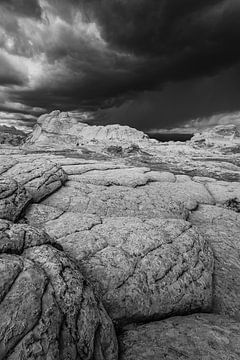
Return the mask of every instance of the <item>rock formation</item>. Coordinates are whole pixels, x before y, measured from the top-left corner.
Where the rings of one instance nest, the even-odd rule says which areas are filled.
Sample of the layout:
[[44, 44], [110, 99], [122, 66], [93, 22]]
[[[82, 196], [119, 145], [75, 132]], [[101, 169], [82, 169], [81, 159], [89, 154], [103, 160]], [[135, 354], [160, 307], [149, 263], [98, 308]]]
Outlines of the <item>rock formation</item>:
[[[240, 161], [238, 153], [224, 152], [228, 146], [200, 144], [194, 141], [183, 144], [151, 142], [144, 134], [134, 129], [116, 126], [96, 127], [81, 123], [70, 114], [56, 112], [41, 117], [26, 146], [19, 148], [0, 146], [0, 359], [15, 360], [67, 360], [76, 359], [93, 360], [190, 359], [240, 359], [240, 298], [239, 247]], [[226, 140], [232, 128], [212, 130]]]
[[117, 125], [99, 126], [91, 126], [78, 120], [79, 119], [74, 118], [72, 114], [68, 113], [62, 113], [59, 111], [54, 111], [49, 114], [42, 115], [38, 120], [33, 132], [27, 141], [30, 144], [34, 144], [38, 146], [46, 146], [59, 145], [62, 147], [75, 147], [90, 143], [96, 143], [110, 144], [112, 141], [114, 144], [119, 142], [122, 143], [137, 143], [148, 140], [148, 136], [142, 132], [130, 127]]
[[0, 125], [0, 144], [3, 144], [15, 146], [19, 146], [23, 144], [26, 139], [27, 136], [23, 131], [19, 130], [12, 126], [10, 127], [2, 125], [1, 127]]
[[240, 355], [239, 339], [240, 331], [240, 324], [237, 322], [228, 318], [210, 314], [198, 314], [185, 317], [174, 317], [160, 322], [156, 322], [136, 327], [125, 332], [120, 337], [120, 345], [121, 353], [120, 360], [157, 360], [161, 359], [172, 360], [176, 360], [183, 359], [190, 360], [217, 359], [221, 360], [230, 359], [238, 359]]
[[235, 125], [220, 125], [213, 128], [207, 129], [201, 132], [194, 135], [191, 140], [190, 143], [194, 145], [201, 146], [221, 148], [225, 148], [229, 151], [240, 151], [240, 129]]
[[53, 245], [47, 235], [27, 226], [14, 224], [0, 221], [0, 267], [1, 271], [0, 284], [0, 358], [9, 360], [18, 359], [31, 359], [35, 358], [52, 360], [59, 359], [88, 359], [93, 358], [101, 360], [109, 359], [117, 359], [117, 343], [112, 323], [99, 301], [95, 298], [92, 290], [81, 274], [77, 266], [57, 247]]

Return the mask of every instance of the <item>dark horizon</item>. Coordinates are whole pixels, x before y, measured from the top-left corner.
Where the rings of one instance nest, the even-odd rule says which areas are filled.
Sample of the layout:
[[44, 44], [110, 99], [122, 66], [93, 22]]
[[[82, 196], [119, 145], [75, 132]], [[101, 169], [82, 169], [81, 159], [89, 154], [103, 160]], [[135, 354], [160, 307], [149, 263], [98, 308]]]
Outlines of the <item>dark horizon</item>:
[[0, 122], [13, 124], [22, 119], [25, 125], [32, 124], [40, 114], [54, 110], [94, 112], [96, 120], [102, 124], [115, 123], [126, 124], [145, 131], [156, 129], [176, 127], [197, 127], [232, 122], [240, 125], [240, 50], [238, 45], [240, 38], [240, 0], [181, 0], [133, 0], [129, 1], [119, 0], [27, 0], [1, 0], [0, 5]]

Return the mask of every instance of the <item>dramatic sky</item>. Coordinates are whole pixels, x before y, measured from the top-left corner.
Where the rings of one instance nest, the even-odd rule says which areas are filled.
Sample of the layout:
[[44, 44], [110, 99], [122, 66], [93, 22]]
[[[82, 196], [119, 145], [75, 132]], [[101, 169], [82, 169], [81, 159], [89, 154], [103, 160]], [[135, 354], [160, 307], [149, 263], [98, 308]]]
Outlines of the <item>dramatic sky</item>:
[[107, 123], [116, 122], [133, 126], [144, 130], [216, 122], [230, 114], [230, 118], [236, 121], [240, 107], [240, 0], [0, 0], [0, 121], [11, 124], [17, 119], [21, 119], [23, 124], [27, 123], [32, 124], [35, 117], [44, 112], [56, 109], [96, 112], [96, 121]]

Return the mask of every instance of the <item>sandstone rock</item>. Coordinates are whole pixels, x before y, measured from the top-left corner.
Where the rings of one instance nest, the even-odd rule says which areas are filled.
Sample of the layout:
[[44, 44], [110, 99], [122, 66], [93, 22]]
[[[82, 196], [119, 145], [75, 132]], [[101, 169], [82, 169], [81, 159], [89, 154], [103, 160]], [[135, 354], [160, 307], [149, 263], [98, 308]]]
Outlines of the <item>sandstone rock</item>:
[[101, 294], [104, 305], [111, 317], [120, 325], [134, 321], [148, 321], [153, 318], [163, 318], [172, 314], [188, 313], [194, 310], [209, 310], [212, 302], [212, 282], [213, 260], [212, 253], [206, 242], [190, 224], [182, 220], [169, 220], [151, 219], [143, 221], [137, 218], [107, 218], [102, 220], [95, 216], [82, 216], [72, 213], [67, 213], [54, 220], [47, 222], [44, 228], [63, 248], [70, 256], [77, 260], [82, 272], [93, 283], [97, 293]]
[[208, 314], [198, 314], [194, 315], [181, 317], [175, 317], [165, 320], [136, 327], [125, 332], [119, 337], [120, 345], [120, 360], [157, 360], [161, 359], [172, 360], [178, 360], [182, 359], [187, 360], [216, 360], [214, 359], [224, 360], [229, 359], [236, 360], [240, 358], [240, 344], [239, 340], [240, 332], [240, 323], [230, 319], [216, 315]]
[[48, 221], [53, 220], [60, 217], [64, 212], [63, 210], [60, 210], [56, 208], [42, 204], [30, 204], [27, 208], [24, 214], [24, 217], [31, 226], [37, 227], [41, 227], [45, 223]]
[[240, 145], [240, 132], [239, 128], [235, 125], [228, 124], [230, 125], [221, 125], [211, 128], [203, 130], [201, 133], [198, 133], [193, 136], [190, 142], [192, 144], [202, 145], [209, 146], [214, 146], [222, 148], [222, 147], [231, 146], [231, 147]]
[[[85, 281], [76, 265], [61, 251], [52, 245], [45, 242], [47, 236], [33, 229], [20, 227], [1, 222], [1, 233], [5, 243], [0, 252], [0, 358], [8, 360], [43, 359], [54, 360], [58, 359], [69, 360], [86, 359], [113, 360], [117, 359], [117, 343], [113, 326], [110, 319], [99, 301], [95, 299], [89, 284]], [[27, 238], [21, 232], [27, 233]]]
[[51, 113], [41, 116], [38, 120], [38, 124], [35, 128], [32, 134], [28, 139], [28, 144], [45, 145], [51, 144], [52, 139], [56, 146], [60, 144], [65, 145], [76, 146], [93, 142], [101, 142], [105, 144], [110, 142], [137, 143], [144, 141], [148, 141], [148, 136], [142, 132], [127, 126], [114, 125], [100, 126], [88, 125], [75, 118], [73, 114], [67, 113], [62, 113], [59, 111], [55, 111]]
[[95, 170], [89, 171], [80, 175], [68, 175], [69, 180], [77, 181], [90, 184], [107, 186], [114, 185], [126, 186], [131, 187], [135, 187], [145, 185], [150, 182], [163, 181], [175, 182], [175, 178], [173, 174], [164, 172], [164, 174], [156, 171], [152, 171], [148, 168], [138, 168], [130, 168]]
[[[133, 188], [129, 185], [136, 186], [136, 182], [140, 183], [141, 178], [136, 177], [133, 170], [131, 177], [125, 179], [122, 177], [119, 182], [127, 182], [129, 186], [98, 186], [79, 181], [70, 181], [58, 191], [43, 201], [43, 204], [54, 207], [60, 210], [75, 212], [82, 214], [95, 214], [99, 216], [138, 216], [150, 218], [157, 217], [163, 217], [167, 218], [171, 217], [187, 219], [189, 212], [197, 207], [198, 203], [213, 204], [214, 200], [204, 186], [204, 185], [192, 182], [171, 183], [169, 182], [155, 181], [145, 185]], [[102, 178], [102, 182], [106, 181]]]
[[12, 167], [6, 170], [2, 175], [2, 177], [8, 177], [12, 178], [25, 187], [32, 196], [34, 201], [37, 202], [53, 192], [60, 187], [66, 181], [67, 177], [63, 170], [59, 166], [52, 162], [47, 160], [36, 160], [30, 161], [30, 159], [26, 159], [26, 161], [20, 162], [15, 163]]
[[213, 197], [217, 203], [221, 203], [223, 204], [228, 201], [231, 200], [235, 199], [240, 202], [240, 182], [232, 182], [218, 181], [218, 182], [211, 183], [213, 182], [207, 183], [206, 182], [206, 187]]
[[14, 146], [18, 146], [22, 144], [25, 140], [26, 139], [26, 135], [23, 131], [19, 130], [12, 126], [8, 127], [10, 126], [1, 125], [0, 128], [0, 144], [5, 144]]
[[208, 241], [213, 250], [215, 261], [213, 281], [213, 310], [218, 313], [228, 315], [240, 320], [240, 304], [239, 300], [240, 294], [240, 220], [240, 214], [223, 208], [214, 206], [203, 205], [191, 215], [189, 220], [199, 228], [204, 236]]
[[17, 220], [20, 215], [26, 206], [28, 205], [32, 198], [28, 191], [23, 187], [19, 185], [16, 181], [8, 178], [0, 178], [0, 218], [13, 221]]

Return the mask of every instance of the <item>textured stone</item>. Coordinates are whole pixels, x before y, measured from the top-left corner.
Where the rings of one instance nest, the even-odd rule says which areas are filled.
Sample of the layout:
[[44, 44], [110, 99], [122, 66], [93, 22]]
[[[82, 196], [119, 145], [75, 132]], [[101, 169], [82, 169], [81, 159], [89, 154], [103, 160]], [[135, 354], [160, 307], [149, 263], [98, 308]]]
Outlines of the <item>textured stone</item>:
[[240, 301], [239, 303], [240, 294], [240, 214], [233, 211], [222, 208], [220, 207], [203, 205], [189, 217], [192, 224], [196, 224], [201, 231], [203, 235], [208, 241], [213, 250], [215, 261], [213, 281], [213, 309], [215, 312], [225, 314], [236, 318], [240, 321]]
[[223, 204], [228, 201], [234, 199], [235, 199], [240, 202], [240, 182], [231, 182], [220, 181], [216, 182], [212, 182], [206, 183], [206, 187], [213, 197], [217, 203], [221, 203]]
[[165, 320], [135, 327], [123, 333], [119, 338], [120, 346], [120, 360], [158, 360], [162, 359], [171, 360], [227, 360], [236, 360], [240, 358], [240, 323], [228, 318], [210, 314], [198, 314], [194, 315], [181, 317], [175, 317]]
[[0, 218], [13, 221], [17, 220], [21, 213], [31, 200], [31, 196], [27, 190], [23, 187], [19, 185], [16, 181], [8, 178], [0, 178]]
[[191, 181], [178, 183], [158, 182], [153, 182], [146, 185], [133, 188], [124, 186], [100, 186], [73, 181], [70, 181], [57, 192], [47, 198], [42, 202], [46, 205], [54, 207], [60, 210], [75, 212], [82, 214], [95, 214], [99, 216], [138, 216], [150, 218], [157, 217], [187, 218], [190, 211], [196, 208], [199, 203], [213, 204], [214, 200], [202, 184], [195, 183]]
[[96, 291], [102, 295], [103, 302], [109, 314], [118, 324], [148, 320], [152, 318], [163, 318], [172, 314], [188, 313], [194, 310], [209, 310], [212, 302], [212, 282], [213, 260], [212, 253], [206, 242], [190, 224], [182, 220], [171, 220], [151, 219], [143, 221], [137, 218], [108, 218], [101, 220], [95, 216], [82, 216], [72, 213], [67, 213], [56, 219], [46, 223], [45, 229], [63, 248], [72, 258], [76, 259], [83, 273], [94, 285]]
[[59, 359], [68, 360], [86, 359], [113, 360], [117, 359], [117, 342], [113, 326], [101, 303], [95, 298], [89, 285], [82, 276], [76, 264], [72, 261], [60, 250], [50, 243], [47, 235], [36, 230], [22, 225], [15, 225], [5, 222], [1, 222], [1, 241], [5, 241], [0, 251], [0, 358], [8, 360], [30, 359], [53, 360]]
[[56, 164], [50, 161], [46, 160], [28, 159], [28, 157], [25, 161], [21, 161], [17, 163], [2, 174], [3, 177], [8, 177], [12, 178], [25, 187], [32, 196], [33, 200], [37, 202], [44, 198], [62, 186], [62, 185], [67, 179], [65, 172]]
[[136, 143], [149, 140], [148, 136], [142, 132], [128, 126], [114, 125], [101, 126], [89, 125], [75, 118], [74, 114], [68, 113], [62, 113], [59, 111], [55, 111], [51, 113], [43, 115], [38, 119], [38, 123], [35, 127], [33, 132], [27, 141], [29, 144], [44, 145], [68, 145], [77, 147], [78, 145], [85, 144], [92, 142], [101, 142], [105, 144], [109, 144], [109, 142], [118, 142]]

